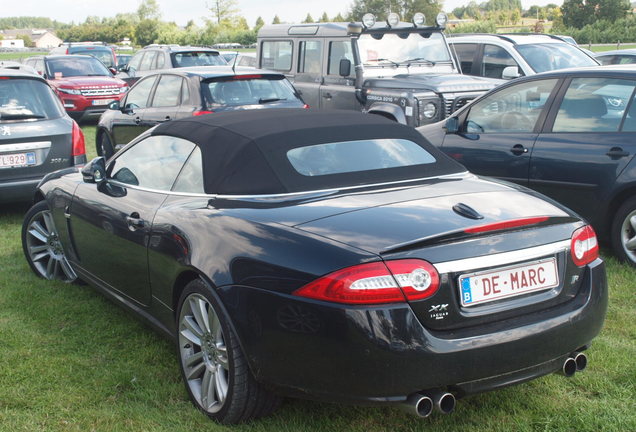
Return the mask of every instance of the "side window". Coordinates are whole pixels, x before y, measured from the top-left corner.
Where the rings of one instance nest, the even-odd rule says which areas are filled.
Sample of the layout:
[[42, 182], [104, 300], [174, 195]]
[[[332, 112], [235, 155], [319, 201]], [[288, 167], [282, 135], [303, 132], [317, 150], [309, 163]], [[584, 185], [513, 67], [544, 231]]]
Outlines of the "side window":
[[623, 64], [632, 64], [636, 63], [636, 56], [620, 56], [616, 62], [614, 63]]
[[139, 69], [140, 71], [149, 70], [151, 69], [151, 65], [157, 54], [157, 52], [155, 51], [148, 51], [143, 58], [140, 65]]
[[[339, 75], [340, 60], [347, 59], [351, 61], [352, 67], [354, 62], [351, 45], [351, 41], [333, 41], [329, 43], [329, 54], [328, 75]], [[353, 73], [353, 67], [351, 69], [351, 73]]]
[[155, 69], [161, 69], [164, 67], [165, 63], [165, 55], [163, 52], [159, 52], [156, 57], [156, 61], [153, 67]]
[[515, 85], [494, 93], [473, 105], [467, 117], [466, 128], [467, 133], [497, 133], [520, 132], [532, 132], [543, 108], [558, 80], [553, 78], [548, 80], [538, 80]]
[[478, 71], [472, 69], [473, 64], [475, 55], [478, 49], [478, 44], [453, 44], [451, 47], [451, 52], [456, 55], [461, 68], [463, 74], [474, 75], [478, 75]]
[[312, 41], [301, 41], [299, 47], [298, 73], [321, 74], [321, 56], [322, 52], [321, 47], [321, 41], [310, 40]]
[[181, 104], [186, 104], [190, 102], [190, 93], [188, 85], [188, 80], [184, 79], [182, 84], [181, 95]]
[[[514, 66], [518, 67], [518, 64], [506, 50], [498, 46], [486, 44], [484, 48], [482, 64], [482, 71], [481, 76], [493, 78], [501, 79], [505, 68], [510, 66]], [[522, 73], [522, 72], [519, 68], [519, 72]]]
[[181, 77], [173, 75], [162, 75], [155, 91], [152, 103], [152, 107], [170, 107], [178, 105], [181, 91], [181, 87], [183, 79]]
[[[574, 78], [571, 82], [560, 106], [554, 122], [553, 132], [617, 132], [625, 111], [634, 92], [636, 81], [618, 79], [596, 78]], [[628, 111], [623, 130], [628, 130], [633, 127], [630, 113]]]
[[117, 157], [109, 167], [110, 177], [119, 182], [156, 190], [169, 191], [172, 187], [175, 180], [195, 146], [192, 142], [176, 137], [158, 135], [149, 137], [139, 142]]
[[292, 66], [292, 47], [293, 45], [291, 41], [264, 41], [261, 45], [261, 68], [283, 71], [290, 71]]
[[192, 153], [180, 173], [171, 191], [179, 192], [194, 193], [204, 193], [203, 176], [201, 151], [198, 146], [197, 146]]
[[126, 98], [125, 106], [135, 106], [139, 108], [146, 108], [148, 105], [149, 96], [152, 89], [153, 85], [156, 80], [156, 75], [151, 77], [147, 78], [140, 81], [130, 90]]
[[132, 57], [132, 58], [128, 64], [129, 69], [139, 70], [140, 65], [145, 52], [141, 52]]

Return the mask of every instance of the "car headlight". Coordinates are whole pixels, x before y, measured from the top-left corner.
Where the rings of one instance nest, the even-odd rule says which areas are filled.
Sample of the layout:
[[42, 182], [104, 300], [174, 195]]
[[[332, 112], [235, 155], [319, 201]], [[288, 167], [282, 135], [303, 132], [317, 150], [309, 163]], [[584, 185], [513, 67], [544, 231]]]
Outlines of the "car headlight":
[[430, 99], [425, 99], [423, 100], [418, 100], [418, 108], [419, 124], [423, 124], [430, 123], [437, 120], [439, 112], [439, 105], [434, 101]]
[[127, 86], [119, 88], [120, 95], [121, 94], [126, 93], [129, 88], [130, 87]]
[[79, 95], [81, 95], [81, 91], [77, 89], [63, 88], [58, 88], [58, 91], [68, 94]]

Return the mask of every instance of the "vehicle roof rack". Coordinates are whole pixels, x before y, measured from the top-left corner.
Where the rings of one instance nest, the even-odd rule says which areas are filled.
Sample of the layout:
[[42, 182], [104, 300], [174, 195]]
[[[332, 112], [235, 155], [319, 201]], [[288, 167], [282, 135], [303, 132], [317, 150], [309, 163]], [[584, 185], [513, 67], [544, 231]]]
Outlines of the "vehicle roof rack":
[[563, 38], [559, 36], [550, 34], [542, 33], [525, 32], [523, 33], [505, 33], [501, 35], [508, 36], [520, 35], [525, 36], [544, 36], [549, 37], [549, 38], [558, 40], [563, 41]]

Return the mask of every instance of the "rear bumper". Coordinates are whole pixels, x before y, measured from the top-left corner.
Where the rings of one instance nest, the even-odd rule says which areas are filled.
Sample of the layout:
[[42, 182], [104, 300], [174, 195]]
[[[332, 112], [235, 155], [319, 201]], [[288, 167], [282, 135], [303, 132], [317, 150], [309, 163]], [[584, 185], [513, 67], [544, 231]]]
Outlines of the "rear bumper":
[[449, 331], [432, 331], [422, 326], [408, 305], [398, 305], [379, 307], [345, 307], [300, 299], [296, 297], [236, 286], [221, 289], [219, 293], [234, 322], [237, 333], [257, 379], [286, 395], [321, 400], [363, 403], [403, 402], [409, 394], [423, 390], [443, 388], [453, 391], [459, 396], [486, 391], [529, 380], [558, 370], [570, 352], [587, 347], [601, 329], [607, 306], [607, 286], [604, 263], [598, 259], [586, 269], [584, 282], [578, 295], [569, 302], [547, 310], [472, 328]]
[[32, 200], [37, 186], [41, 180], [41, 176], [37, 178], [7, 181], [0, 181], [0, 203], [17, 202], [28, 202]]

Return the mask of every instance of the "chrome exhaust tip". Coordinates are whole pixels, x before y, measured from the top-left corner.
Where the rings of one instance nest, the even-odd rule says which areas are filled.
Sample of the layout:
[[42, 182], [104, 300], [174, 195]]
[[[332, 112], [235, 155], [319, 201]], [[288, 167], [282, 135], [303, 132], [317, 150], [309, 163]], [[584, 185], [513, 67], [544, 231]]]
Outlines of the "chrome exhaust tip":
[[441, 392], [436, 394], [433, 400], [436, 409], [440, 412], [444, 414], [448, 414], [452, 412], [455, 408], [456, 403], [456, 399], [454, 395], [450, 393], [446, 392]]
[[568, 357], [564, 362], [561, 368], [560, 373], [566, 377], [570, 377], [574, 375], [577, 370], [577, 364], [574, 358], [570, 357]]
[[582, 353], [583, 352], [573, 353], [573, 358], [576, 364], [576, 370], [577, 372], [582, 371], [587, 367], [588, 360], [586, 354]]
[[413, 414], [421, 418], [425, 418], [431, 415], [433, 411], [434, 405], [433, 400], [429, 396], [417, 393], [415, 393], [408, 397], [405, 403], [401, 404], [401, 408], [408, 413]]

